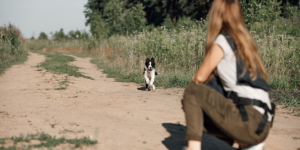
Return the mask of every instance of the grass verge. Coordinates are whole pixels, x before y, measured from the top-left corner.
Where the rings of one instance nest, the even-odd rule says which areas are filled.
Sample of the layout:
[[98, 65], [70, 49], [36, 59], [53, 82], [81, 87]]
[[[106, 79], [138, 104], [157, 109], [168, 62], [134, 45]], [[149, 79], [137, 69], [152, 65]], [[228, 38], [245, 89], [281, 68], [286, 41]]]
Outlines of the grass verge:
[[74, 57], [64, 55], [60, 53], [40, 53], [43, 54], [47, 57], [45, 61], [45, 62], [40, 63], [37, 67], [42, 67], [49, 71], [53, 73], [60, 74], [68, 74], [69, 76], [82, 77], [89, 79], [94, 80], [94, 79], [88, 76], [83, 75], [82, 73], [78, 71], [79, 69], [79, 67], [69, 65], [68, 63], [76, 60], [75, 59]]
[[16, 55], [12, 55], [8, 57], [5, 58], [7, 59], [2, 62], [1, 60], [0, 62], [1, 66], [0, 64], [0, 75], [4, 73], [6, 69], [7, 69], [16, 64], [20, 64], [25, 62], [27, 59], [28, 53], [29, 52], [25, 51], [21, 54]]
[[[86, 137], [85, 137], [78, 139], [65, 139], [64, 137], [60, 138], [52, 137], [51, 135], [41, 132], [43, 133], [29, 134], [27, 136], [21, 135], [19, 137], [3, 138], [0, 139], [0, 150], [16, 150], [17, 148], [18, 143], [22, 143], [23, 144], [22, 149], [43, 148], [49, 148], [51, 149], [56, 147], [57, 145], [62, 144], [70, 144], [68, 145], [72, 148], [78, 148], [84, 145], [93, 145], [97, 143], [97, 140], [91, 140], [90, 138]], [[10, 141], [9, 140], [13, 142], [13, 145], [8, 147], [3, 145], [7, 144], [6, 143], [6, 141]], [[41, 141], [37, 144], [31, 144], [29, 143], [33, 140]], [[28, 144], [24, 144], [25, 141]]]
[[272, 91], [269, 93], [271, 98], [275, 104], [279, 104], [283, 105], [283, 108], [292, 107], [300, 107], [300, 91]]
[[7, 25], [9, 26], [3, 25], [5, 26], [0, 26], [0, 75], [4, 73], [4, 71], [13, 65], [25, 62], [25, 60], [27, 60], [28, 53], [25, 44], [24, 40], [20, 31], [18, 28], [11, 24]]

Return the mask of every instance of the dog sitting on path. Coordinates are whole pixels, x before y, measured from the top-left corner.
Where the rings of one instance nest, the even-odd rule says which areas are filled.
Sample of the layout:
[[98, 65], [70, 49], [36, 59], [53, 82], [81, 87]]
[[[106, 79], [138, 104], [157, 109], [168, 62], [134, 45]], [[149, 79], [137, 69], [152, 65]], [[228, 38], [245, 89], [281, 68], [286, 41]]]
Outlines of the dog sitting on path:
[[[158, 74], [155, 70], [155, 62], [153, 57], [152, 56], [151, 60], [147, 58], [145, 64], [144, 71], [143, 75], [144, 73], [144, 76], [146, 84], [146, 90], [155, 90], [154, 82], [155, 78], [155, 75], [159, 75]], [[150, 81], [149, 79], [150, 77]]]

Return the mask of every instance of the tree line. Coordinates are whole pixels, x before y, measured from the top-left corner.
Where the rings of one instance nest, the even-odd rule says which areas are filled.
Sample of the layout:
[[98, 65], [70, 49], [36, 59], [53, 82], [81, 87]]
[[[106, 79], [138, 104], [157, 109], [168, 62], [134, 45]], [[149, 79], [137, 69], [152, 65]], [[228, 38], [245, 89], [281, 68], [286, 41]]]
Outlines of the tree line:
[[[80, 31], [81, 30], [72, 30], [70, 31], [66, 34], [65, 34], [63, 29], [62, 28], [58, 31], [56, 31], [53, 33], [51, 32], [50, 34], [52, 35], [52, 39], [59, 41], [63, 40], [78, 39], [88, 39], [89, 37], [89, 33], [84, 30]], [[45, 32], [41, 32], [38, 37], [38, 39], [45, 39], [45, 40], [49, 39], [47, 34]], [[34, 36], [32, 36], [31, 39], [34, 39]]]
[[[177, 29], [183, 26], [188, 28], [197, 25], [196, 21], [207, 19], [207, 15], [209, 14], [209, 10], [214, 0], [88, 0], [84, 7], [86, 8], [84, 12], [86, 19], [86, 25], [90, 25], [90, 32], [94, 38], [107, 38], [113, 35], [125, 35], [127, 36], [145, 30], [151, 30], [158, 27], [163, 26], [168, 29]], [[265, 26], [271, 26], [274, 22], [280, 18], [286, 18], [292, 21], [295, 17], [300, 18], [300, 0], [240, 0], [240, 2], [244, 16], [245, 23], [249, 29], [259, 26], [259, 27], [268, 28]], [[57, 40], [80, 39], [85, 39], [89, 38], [89, 34], [85, 31], [73, 30], [66, 34], [64, 32], [63, 29], [51, 33], [52, 39]], [[38, 39], [48, 39], [47, 33], [41, 32]], [[297, 27], [295, 25], [295, 33]]]
[[[87, 5], [86, 3], [84, 12], [86, 19], [86, 25], [90, 25], [90, 30], [94, 38], [106, 38], [112, 35], [127, 35], [144, 30], [150, 30], [159, 26], [164, 26], [171, 29], [177, 26], [193, 26], [197, 20], [205, 19], [209, 12], [210, 7], [212, 4], [213, 0], [88, 0]], [[249, 27], [252, 24], [256, 22], [271, 22], [281, 17], [287, 18], [293, 16], [299, 12], [300, 4], [299, 0], [239, 0], [243, 11], [245, 24]]]

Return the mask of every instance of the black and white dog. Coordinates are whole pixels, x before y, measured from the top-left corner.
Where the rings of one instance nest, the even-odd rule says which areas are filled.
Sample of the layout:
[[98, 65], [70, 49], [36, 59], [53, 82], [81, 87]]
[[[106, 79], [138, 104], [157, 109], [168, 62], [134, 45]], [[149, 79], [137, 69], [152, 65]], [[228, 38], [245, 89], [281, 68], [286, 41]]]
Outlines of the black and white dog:
[[[153, 57], [152, 56], [151, 60], [147, 58], [146, 61], [144, 69], [144, 76], [146, 84], [146, 89], [151, 90], [152, 87], [152, 90], [155, 90], [154, 82], [155, 78], [155, 75], [159, 75], [158, 74], [155, 70], [155, 62]], [[150, 77], [150, 82], [149, 80]]]

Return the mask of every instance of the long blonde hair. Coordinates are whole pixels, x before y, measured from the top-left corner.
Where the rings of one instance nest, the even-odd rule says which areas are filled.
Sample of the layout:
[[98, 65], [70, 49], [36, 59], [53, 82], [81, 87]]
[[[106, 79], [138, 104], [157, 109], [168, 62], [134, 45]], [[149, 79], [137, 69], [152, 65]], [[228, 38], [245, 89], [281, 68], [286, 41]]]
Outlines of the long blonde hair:
[[259, 76], [266, 81], [268, 81], [268, 76], [267, 72], [263, 66], [262, 62], [260, 58], [256, 44], [251, 35], [245, 26], [243, 21], [243, 17], [241, 8], [238, 0], [215, 0], [210, 10], [209, 15], [209, 24], [206, 44], [205, 53], [205, 57], [209, 53], [214, 41], [219, 34], [224, 31], [228, 32], [232, 37], [234, 39], [237, 46], [237, 50], [241, 58], [245, 65], [243, 69], [242, 77], [246, 72], [246, 71], [249, 66], [250, 76], [253, 81], [257, 78], [257, 71], [259, 71]]

